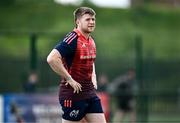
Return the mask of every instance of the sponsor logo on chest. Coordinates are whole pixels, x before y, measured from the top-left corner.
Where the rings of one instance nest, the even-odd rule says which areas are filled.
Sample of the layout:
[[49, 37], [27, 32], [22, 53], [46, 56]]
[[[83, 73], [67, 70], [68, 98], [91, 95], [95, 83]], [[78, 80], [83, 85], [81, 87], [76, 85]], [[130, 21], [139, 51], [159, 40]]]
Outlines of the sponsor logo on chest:
[[80, 59], [92, 59], [96, 58], [96, 51], [94, 50], [96, 50], [94, 45], [91, 45], [87, 43], [85, 43], [82, 41], [80, 41], [80, 46], [79, 44], [80, 48], [79, 46], [80, 54]]

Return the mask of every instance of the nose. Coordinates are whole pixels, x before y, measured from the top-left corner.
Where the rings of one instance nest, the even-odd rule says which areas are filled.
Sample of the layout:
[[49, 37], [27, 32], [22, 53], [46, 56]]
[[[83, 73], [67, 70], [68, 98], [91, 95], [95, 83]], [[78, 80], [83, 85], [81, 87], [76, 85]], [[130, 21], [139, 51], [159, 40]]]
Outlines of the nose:
[[90, 19], [90, 23], [95, 23], [95, 20], [94, 19]]

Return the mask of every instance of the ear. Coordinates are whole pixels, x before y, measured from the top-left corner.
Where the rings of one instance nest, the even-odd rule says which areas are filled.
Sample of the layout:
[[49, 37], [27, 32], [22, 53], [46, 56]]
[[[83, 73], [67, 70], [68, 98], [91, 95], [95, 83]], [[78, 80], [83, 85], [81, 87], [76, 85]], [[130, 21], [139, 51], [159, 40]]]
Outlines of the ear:
[[78, 18], [76, 21], [76, 25], [79, 25], [80, 22]]

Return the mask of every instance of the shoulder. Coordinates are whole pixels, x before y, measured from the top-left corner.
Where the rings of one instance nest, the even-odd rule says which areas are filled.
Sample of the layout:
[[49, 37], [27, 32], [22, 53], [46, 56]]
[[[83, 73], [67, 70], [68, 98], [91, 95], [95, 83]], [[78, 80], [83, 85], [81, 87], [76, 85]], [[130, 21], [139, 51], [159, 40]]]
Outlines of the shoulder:
[[77, 40], [78, 36], [78, 35], [75, 31], [71, 31], [73, 32], [69, 32], [68, 35], [67, 33], [64, 39], [63, 38], [63, 42], [67, 42], [65, 43], [70, 44], [73, 40]]

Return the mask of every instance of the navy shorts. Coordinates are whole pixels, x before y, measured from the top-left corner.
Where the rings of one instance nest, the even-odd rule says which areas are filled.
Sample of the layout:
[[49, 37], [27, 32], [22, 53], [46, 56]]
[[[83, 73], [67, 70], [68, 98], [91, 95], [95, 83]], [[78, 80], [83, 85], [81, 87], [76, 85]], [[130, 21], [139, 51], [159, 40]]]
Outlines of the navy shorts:
[[78, 101], [66, 100], [65, 99], [61, 100], [60, 101], [61, 106], [63, 111], [62, 118], [63, 116], [63, 119], [71, 121], [79, 121], [88, 113], [103, 113], [102, 107], [101, 104], [100, 100], [97, 96], [89, 99], [87, 99]]

